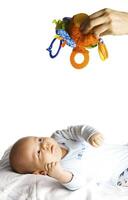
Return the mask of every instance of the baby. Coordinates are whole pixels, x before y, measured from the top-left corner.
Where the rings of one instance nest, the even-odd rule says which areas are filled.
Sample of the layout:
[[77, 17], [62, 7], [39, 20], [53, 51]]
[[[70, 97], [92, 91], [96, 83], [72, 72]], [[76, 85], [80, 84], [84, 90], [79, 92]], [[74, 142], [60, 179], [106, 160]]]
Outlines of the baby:
[[80, 126], [72, 126], [64, 130], [59, 130], [53, 133], [51, 137], [25, 137], [18, 140], [13, 146], [10, 153], [10, 165], [15, 172], [26, 174], [24, 173], [31, 173], [36, 174], [47, 175], [54, 178], [58, 181], [65, 187], [70, 190], [74, 190], [78, 189], [89, 180], [95, 178], [97, 183], [106, 182], [106, 181], [114, 185], [118, 185], [127, 186], [126, 179], [127, 175], [128, 159], [128, 145], [107, 145], [103, 144], [103, 138], [102, 134], [92, 127], [87, 125], [82, 125]]

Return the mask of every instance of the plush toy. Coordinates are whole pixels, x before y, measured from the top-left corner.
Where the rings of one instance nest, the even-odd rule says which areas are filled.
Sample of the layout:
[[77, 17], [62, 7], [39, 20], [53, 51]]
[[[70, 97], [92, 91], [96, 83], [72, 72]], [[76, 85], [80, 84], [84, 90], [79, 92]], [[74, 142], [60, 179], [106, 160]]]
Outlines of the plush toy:
[[[73, 49], [70, 56], [70, 61], [73, 67], [80, 69], [84, 67], [88, 64], [89, 60], [89, 51], [85, 48], [90, 48], [98, 46], [98, 50], [100, 58], [104, 61], [107, 57], [108, 59], [108, 52], [106, 47], [102, 39], [101, 38], [97, 38], [93, 33], [85, 34], [81, 33], [80, 28], [80, 27], [83, 22], [85, 23], [89, 23], [89, 17], [88, 15], [84, 13], [74, 15], [72, 18], [66, 17], [62, 19], [64, 20], [55, 20], [52, 22], [56, 24], [56, 35], [54, 39], [52, 41], [50, 45], [47, 50], [49, 51], [49, 54], [51, 58], [55, 58], [58, 54], [61, 48], [62, 46], [63, 48], [66, 44], [69, 46], [73, 48]], [[60, 42], [59, 47], [56, 53], [53, 56], [52, 50], [53, 44], [57, 38], [58, 40], [59, 38]], [[77, 63], [75, 60], [75, 56], [79, 53], [82, 54], [84, 58], [82, 62], [81, 63]]]

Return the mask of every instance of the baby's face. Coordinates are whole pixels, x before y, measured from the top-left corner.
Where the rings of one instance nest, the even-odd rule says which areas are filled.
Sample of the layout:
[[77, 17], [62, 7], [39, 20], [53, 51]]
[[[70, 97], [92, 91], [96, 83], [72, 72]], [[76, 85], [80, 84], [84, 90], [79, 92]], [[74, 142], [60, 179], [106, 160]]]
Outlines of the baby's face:
[[[44, 170], [44, 165], [52, 162], [56, 162], [60, 160], [61, 160], [62, 156], [62, 151], [60, 147], [57, 142], [53, 139], [49, 137], [26, 137], [26, 138], [23, 144], [23, 149], [22, 147], [25, 156], [24, 159], [26, 159], [27, 167], [27, 169], [30, 165], [30, 173], [39, 173]], [[33, 165], [33, 169], [32, 171], [32, 167]]]

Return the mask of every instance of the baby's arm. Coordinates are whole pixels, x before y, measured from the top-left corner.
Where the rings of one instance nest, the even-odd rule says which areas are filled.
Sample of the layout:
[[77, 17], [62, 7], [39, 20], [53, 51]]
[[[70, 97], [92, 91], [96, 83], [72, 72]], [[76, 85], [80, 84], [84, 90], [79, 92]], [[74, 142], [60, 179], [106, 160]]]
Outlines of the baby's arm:
[[83, 184], [83, 176], [80, 175], [80, 171], [76, 172], [76, 170], [71, 169], [67, 170], [63, 169], [60, 163], [58, 162], [54, 162], [47, 164], [44, 166], [45, 170], [42, 174], [43, 175], [47, 175], [53, 178], [54, 178], [61, 184], [66, 188], [73, 191], [74, 190], [76, 190], [80, 188]]
[[42, 171], [42, 175], [47, 175], [51, 177], [56, 179], [58, 182], [70, 190], [74, 190], [78, 189], [78, 187], [76, 188], [68, 186], [68, 184], [72, 181], [73, 177], [74, 176], [72, 172], [64, 170], [61, 165], [60, 162], [54, 162], [46, 164], [44, 166], [44, 171]]
[[97, 147], [101, 145], [102, 145], [103, 141], [103, 137], [101, 133], [100, 133], [95, 129], [92, 127], [88, 125], [80, 125], [78, 126], [72, 126], [67, 129], [63, 130], [59, 130], [55, 132], [52, 136], [56, 141], [60, 143], [63, 142], [65, 141], [63, 140], [68, 140], [81, 141], [79, 140], [83, 139], [87, 142], [89, 142], [92, 146]]
[[72, 180], [73, 174], [70, 172], [63, 169], [59, 162], [51, 162], [53, 163], [46, 164], [44, 165], [45, 175], [47, 175], [54, 178], [59, 181], [59, 182], [63, 184], [66, 183], [70, 182]]

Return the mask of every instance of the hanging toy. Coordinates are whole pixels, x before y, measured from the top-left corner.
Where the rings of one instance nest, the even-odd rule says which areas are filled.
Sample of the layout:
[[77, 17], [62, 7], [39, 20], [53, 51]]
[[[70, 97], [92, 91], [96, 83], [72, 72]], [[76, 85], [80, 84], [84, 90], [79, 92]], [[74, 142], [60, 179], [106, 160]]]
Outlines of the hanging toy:
[[[92, 48], [98, 46], [98, 52], [100, 57], [102, 61], [106, 60], [108, 57], [108, 52], [106, 47], [103, 41], [103, 39], [99, 38], [98, 38], [92, 33], [84, 34], [80, 31], [80, 27], [83, 22], [89, 23], [89, 16], [86, 14], [82, 13], [74, 15], [72, 18], [66, 17], [62, 19], [64, 20], [55, 20], [52, 22], [56, 24], [56, 34], [50, 45], [47, 49], [51, 58], [55, 58], [58, 54], [61, 48], [67, 45], [73, 48], [73, 49], [70, 56], [70, 61], [73, 67], [77, 69], [80, 69], [86, 66], [88, 66], [87, 65], [89, 61], [89, 51], [85, 48]], [[54, 55], [52, 51], [53, 45], [56, 40], [60, 40], [58, 49]], [[83, 55], [84, 60], [80, 63], [77, 63], [75, 59], [75, 58], [78, 53]]]

